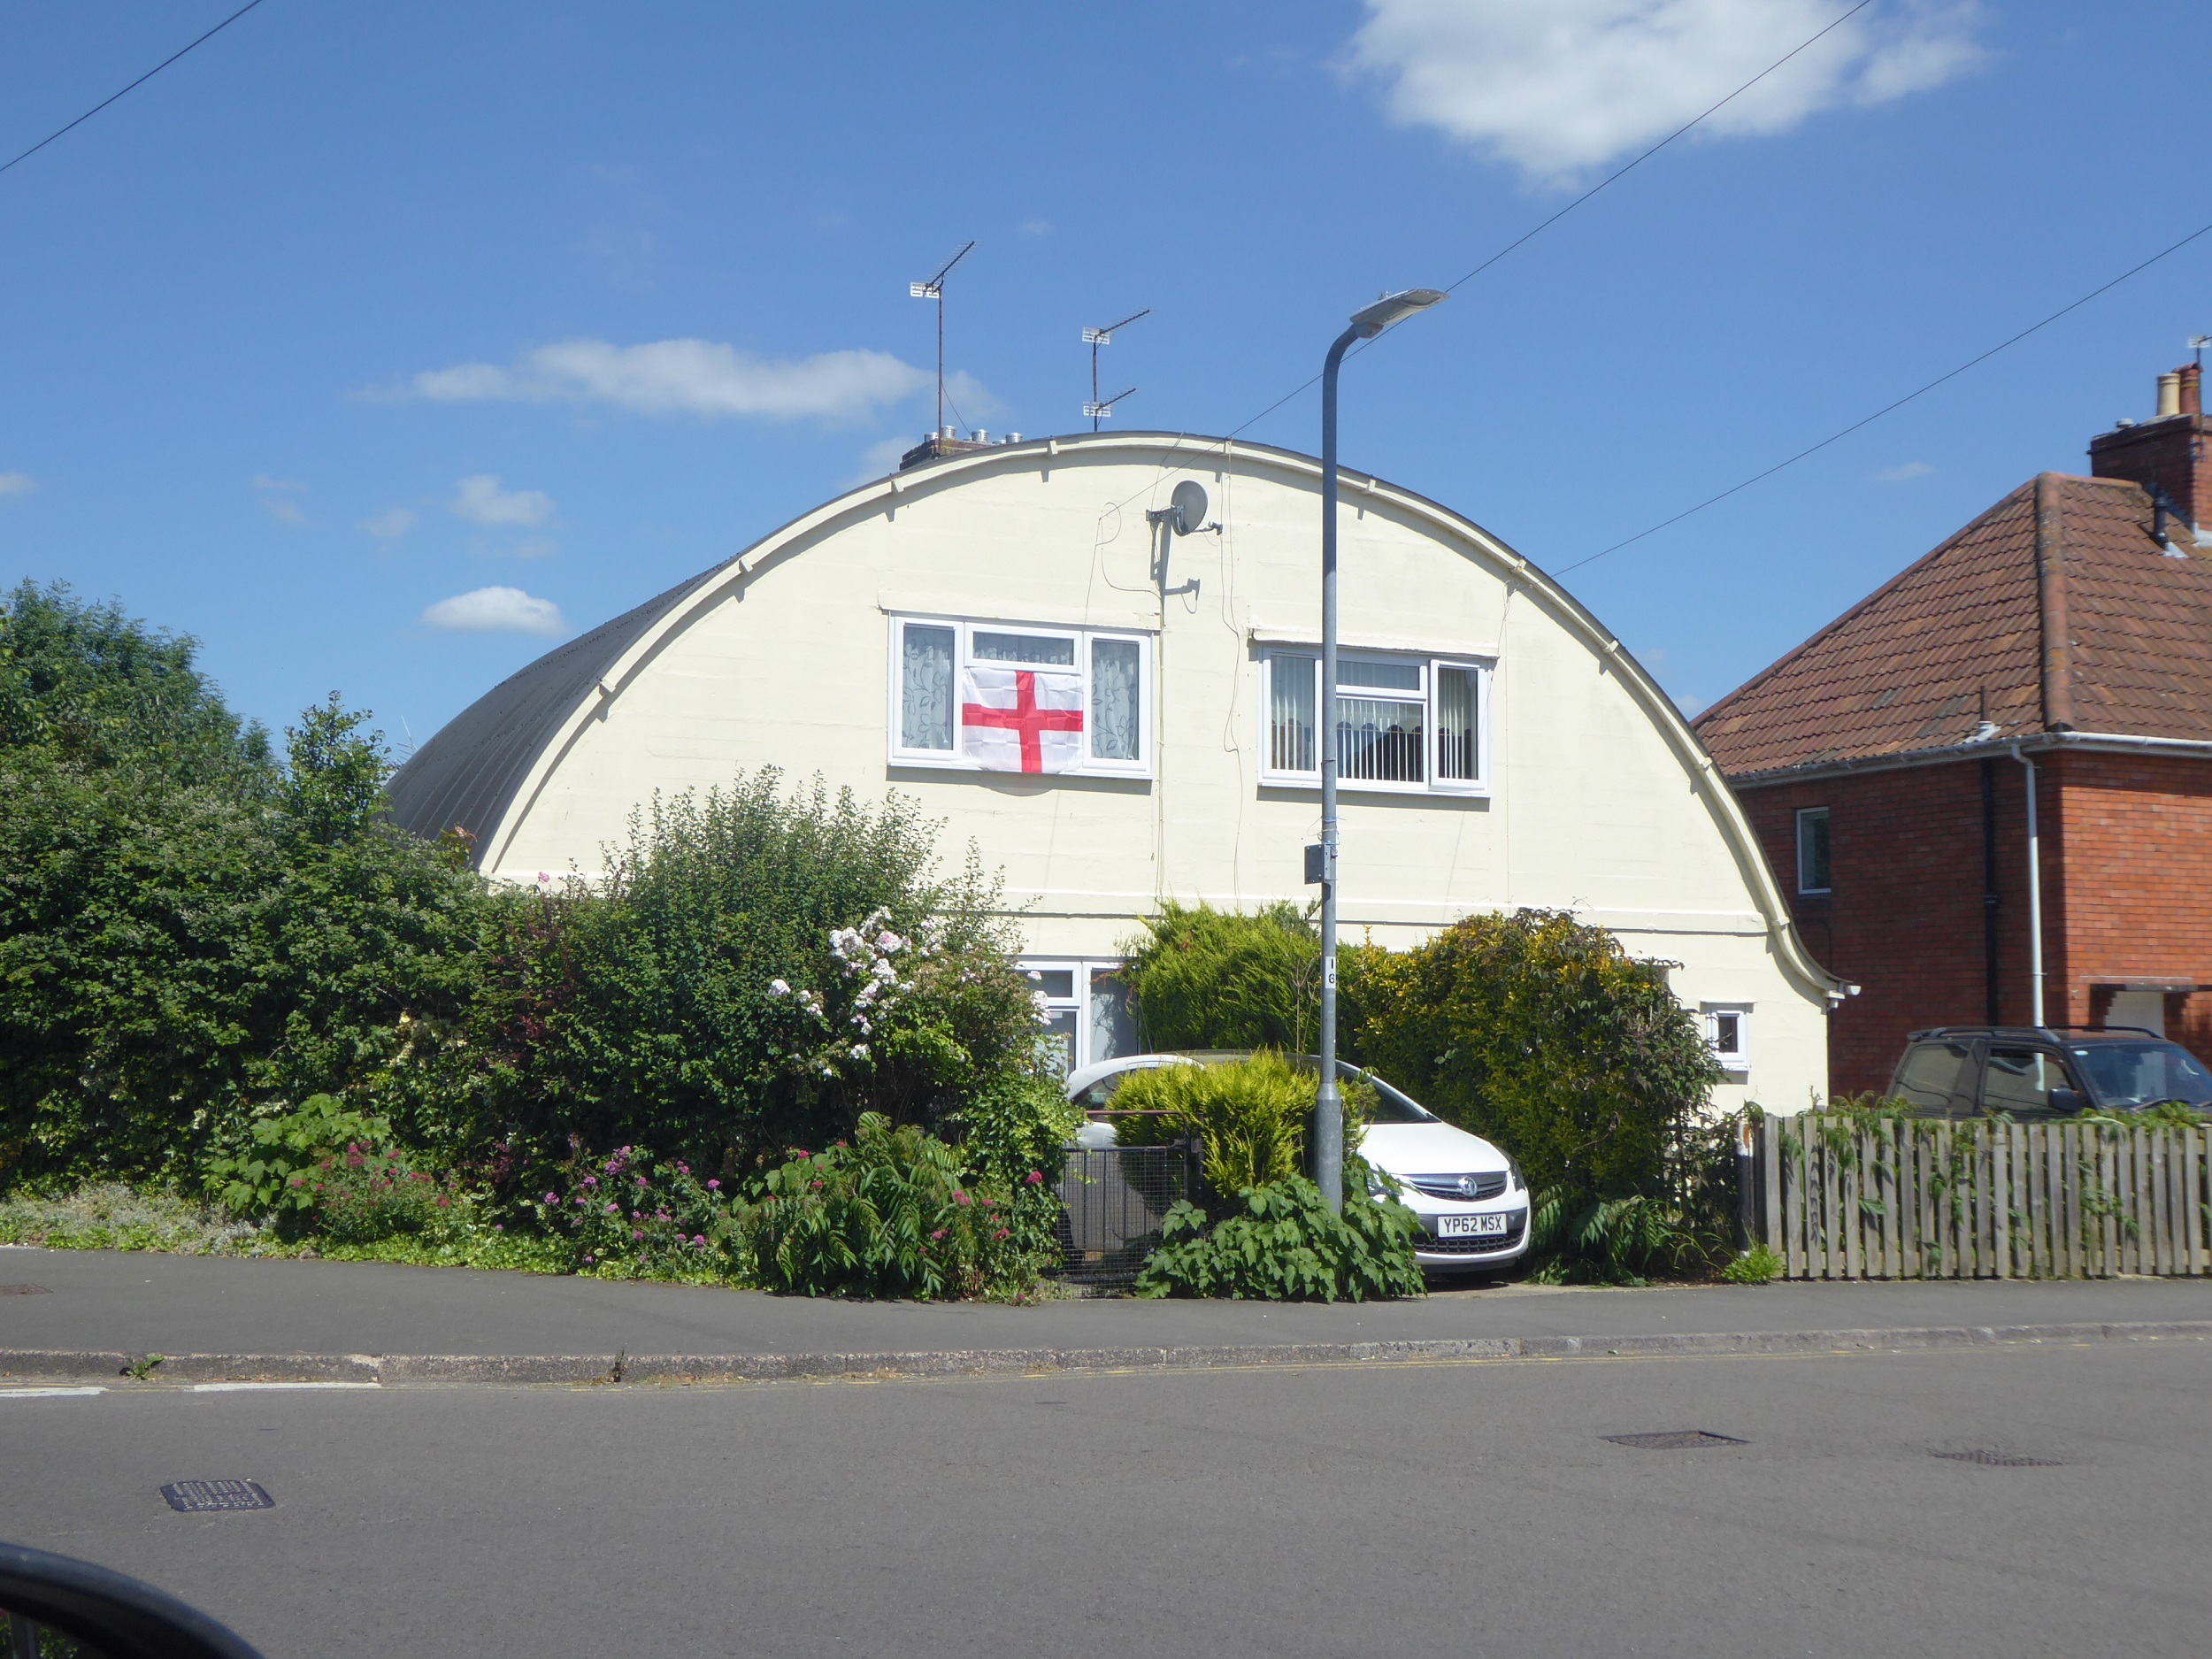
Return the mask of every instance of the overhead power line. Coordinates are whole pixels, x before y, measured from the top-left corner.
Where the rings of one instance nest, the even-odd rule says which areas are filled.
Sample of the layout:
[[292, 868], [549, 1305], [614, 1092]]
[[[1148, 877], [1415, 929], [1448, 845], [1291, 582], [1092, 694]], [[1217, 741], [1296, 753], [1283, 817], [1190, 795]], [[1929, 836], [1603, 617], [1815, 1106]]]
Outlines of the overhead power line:
[[1882, 407], [1779, 462], [1627, 538], [1559, 570], [1555, 574], [1563, 576], [1638, 542], [1771, 477], [1850, 435], [1993, 357], [2211, 233], [2209, 223], [2000, 342]]
[[100, 103], [0, 165], [0, 173], [6, 172], [92, 118], [187, 55], [259, 5], [264, 0], [248, 0], [248, 4]]
[[[1453, 292], [1502, 260], [1699, 126], [1873, 4], [1873, 0], [1859, 0], [1818, 31], [1686, 122], [1672, 131], [1518, 237], [1501, 248], [1448, 287], [1445, 292]], [[1322, 376], [1316, 374], [1230, 432], [1232, 439], [1317, 384]], [[1376, 342], [1370, 339], [1355, 347], [1353, 356], [1370, 348]]]

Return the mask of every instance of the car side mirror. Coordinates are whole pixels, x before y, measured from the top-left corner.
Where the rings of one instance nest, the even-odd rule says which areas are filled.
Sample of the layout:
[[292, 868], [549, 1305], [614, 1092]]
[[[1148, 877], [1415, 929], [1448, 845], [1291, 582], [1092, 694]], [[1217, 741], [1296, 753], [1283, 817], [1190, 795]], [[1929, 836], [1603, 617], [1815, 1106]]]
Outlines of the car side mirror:
[[2085, 1110], [2088, 1104], [2086, 1098], [2081, 1092], [2069, 1087], [2054, 1087], [2047, 1095], [2049, 1108], [2055, 1112], [2067, 1114], [2078, 1113]]
[[79, 1644], [89, 1644], [106, 1659], [259, 1659], [254, 1648], [207, 1615], [156, 1587], [93, 1563], [21, 1546], [0, 1543], [0, 1624], [12, 1654], [35, 1654], [50, 1645], [40, 1640], [43, 1632], [58, 1632]]

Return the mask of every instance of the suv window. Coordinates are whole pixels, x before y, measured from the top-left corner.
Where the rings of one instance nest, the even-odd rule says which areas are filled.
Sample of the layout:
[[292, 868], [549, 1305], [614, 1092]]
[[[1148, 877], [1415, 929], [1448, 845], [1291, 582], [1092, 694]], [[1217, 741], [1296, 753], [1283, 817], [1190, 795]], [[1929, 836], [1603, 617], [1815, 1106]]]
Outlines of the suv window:
[[2077, 1087], [2063, 1063], [2055, 1054], [2022, 1047], [1992, 1046], [1983, 1078], [1983, 1110], [2016, 1115], [2047, 1116], [2054, 1111], [2048, 1096], [2053, 1089]]
[[1970, 1043], [1955, 1041], [1932, 1041], [1913, 1044], [1899, 1068], [1892, 1091], [1924, 1111], [1940, 1111], [1947, 1109], [1963, 1067], [1972, 1056]]
[[2212, 1100], [2212, 1076], [2187, 1052], [2168, 1041], [2106, 1041], [2073, 1047], [2070, 1052], [2093, 1081], [2098, 1097], [2108, 1107], [2122, 1110], [2138, 1108], [2165, 1099], [2178, 1099], [2198, 1107]]

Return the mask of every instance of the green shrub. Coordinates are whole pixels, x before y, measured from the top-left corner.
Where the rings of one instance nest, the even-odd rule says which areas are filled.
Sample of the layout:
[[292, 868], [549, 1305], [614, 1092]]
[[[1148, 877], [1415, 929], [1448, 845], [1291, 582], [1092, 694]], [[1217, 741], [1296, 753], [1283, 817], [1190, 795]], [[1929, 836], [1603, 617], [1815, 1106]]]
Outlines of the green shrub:
[[[1158, 1114], [1116, 1118], [1118, 1138], [1126, 1145], [1171, 1144], [1196, 1135], [1202, 1145], [1202, 1179], [1217, 1202], [1227, 1202], [1246, 1187], [1261, 1187], [1308, 1174], [1308, 1145], [1317, 1097], [1317, 1077], [1271, 1050], [1237, 1061], [1162, 1066], [1128, 1073], [1113, 1096], [1114, 1111]], [[1372, 1114], [1372, 1090], [1355, 1080], [1341, 1087], [1348, 1171], [1356, 1161], [1366, 1121]]]
[[1164, 1220], [1162, 1242], [1138, 1273], [1135, 1294], [1148, 1297], [1185, 1296], [1278, 1301], [1359, 1301], [1419, 1296], [1425, 1288], [1412, 1244], [1419, 1225], [1412, 1212], [1394, 1202], [1369, 1200], [1361, 1190], [1348, 1191], [1341, 1215], [1332, 1214], [1315, 1184], [1296, 1177], [1240, 1191], [1228, 1214], [1215, 1221], [1190, 1203], [1176, 1204]]
[[876, 810], [819, 784], [784, 798], [777, 772], [766, 771], [703, 796], [656, 801], [611, 857], [603, 883], [513, 898], [501, 910], [466, 1047], [445, 1049], [446, 1094], [474, 1102], [473, 1142], [501, 1147], [525, 1179], [539, 1182], [575, 1146], [643, 1145], [734, 1180], [763, 1169], [779, 1148], [848, 1134], [865, 1110], [902, 1122], [930, 1122], [1034, 1065], [1039, 1024], [995, 887], [973, 864], [951, 879], [935, 878], [933, 833], [895, 796]]
[[311, 1096], [296, 1110], [253, 1122], [250, 1128], [250, 1148], [235, 1156], [212, 1158], [205, 1164], [208, 1186], [233, 1215], [263, 1217], [281, 1208], [304, 1212], [315, 1207], [311, 1190], [303, 1179], [304, 1172], [328, 1163], [334, 1153], [361, 1142], [377, 1148], [389, 1144], [390, 1125], [387, 1119], [349, 1109], [334, 1096], [320, 1094]]
[[1578, 1226], [1594, 1202], [1663, 1194], [1673, 1162], [1721, 1074], [1694, 1016], [1668, 988], [1664, 964], [1630, 959], [1611, 933], [1556, 911], [1469, 917], [1410, 952], [1396, 953], [1365, 945], [1349, 952], [1344, 987], [1350, 1056], [1372, 1066], [1440, 1115], [1496, 1142], [1521, 1161], [1533, 1190], [1555, 1193], [1567, 1223]]
[[915, 1125], [895, 1126], [882, 1114], [863, 1113], [851, 1139], [815, 1155], [802, 1153], [765, 1176], [764, 1198], [747, 1219], [747, 1240], [759, 1285], [780, 1293], [810, 1295], [926, 1300], [1025, 1294], [1033, 1289], [1047, 1257], [1014, 1233], [1011, 1193], [994, 1185], [964, 1183], [958, 1153]]
[[1721, 1270], [1719, 1276], [1724, 1281], [1735, 1284], [1759, 1285], [1770, 1282], [1783, 1273], [1785, 1264], [1781, 1257], [1763, 1244], [1755, 1244], [1752, 1248], [1729, 1261]]
[[430, 1172], [415, 1168], [403, 1155], [350, 1143], [287, 1180], [298, 1202], [292, 1230], [311, 1230], [318, 1239], [339, 1245], [365, 1245], [424, 1232], [456, 1203], [457, 1194]]
[[1143, 934], [1125, 942], [1124, 981], [1129, 986], [1144, 1046], [1154, 1050], [1285, 1048], [1294, 1053], [1310, 1052], [1317, 1043], [1319, 973], [1319, 936], [1306, 915], [1289, 903], [1277, 903], [1248, 915], [1168, 902]]

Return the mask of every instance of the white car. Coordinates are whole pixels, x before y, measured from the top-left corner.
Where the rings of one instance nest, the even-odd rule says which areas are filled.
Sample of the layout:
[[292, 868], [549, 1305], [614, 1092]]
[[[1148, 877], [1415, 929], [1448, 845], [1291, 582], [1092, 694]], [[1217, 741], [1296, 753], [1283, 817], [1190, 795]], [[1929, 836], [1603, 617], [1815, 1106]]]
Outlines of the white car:
[[[1527, 1250], [1530, 1195], [1517, 1164], [1490, 1142], [1444, 1122], [1380, 1078], [1340, 1060], [1339, 1078], [1363, 1081], [1375, 1088], [1378, 1107], [1359, 1149], [1371, 1166], [1393, 1177], [1401, 1187], [1400, 1200], [1419, 1217], [1424, 1232], [1415, 1244], [1416, 1258], [1426, 1270], [1494, 1271], [1521, 1257]], [[1167, 1065], [1217, 1063], [1249, 1057], [1235, 1051], [1138, 1054], [1097, 1063], [1069, 1074], [1065, 1097], [1084, 1106], [1092, 1117], [1078, 1132], [1078, 1144], [1091, 1148], [1111, 1148], [1118, 1140], [1109, 1112], [1113, 1094], [1129, 1072]]]

